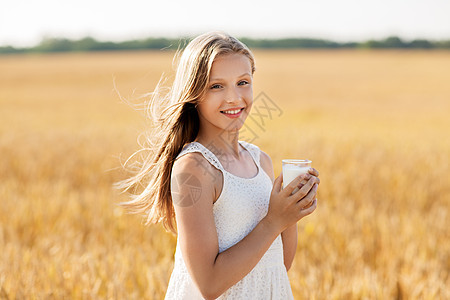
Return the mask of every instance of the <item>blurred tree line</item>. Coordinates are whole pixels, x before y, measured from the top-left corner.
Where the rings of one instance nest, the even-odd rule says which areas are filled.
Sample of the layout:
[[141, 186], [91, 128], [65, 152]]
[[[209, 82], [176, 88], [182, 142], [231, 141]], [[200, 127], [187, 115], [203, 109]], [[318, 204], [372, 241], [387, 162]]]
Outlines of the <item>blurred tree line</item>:
[[[0, 54], [17, 53], [38, 53], [79, 51], [77, 52], [94, 51], [142, 50], [151, 49], [159, 50], [166, 49], [175, 49], [182, 48], [187, 45], [189, 38], [180, 38], [176, 39], [162, 38], [149, 38], [141, 40], [133, 40], [121, 42], [105, 42], [99, 41], [91, 37], [86, 37], [79, 40], [71, 40], [63, 38], [44, 38], [37, 46], [28, 48], [17, 48], [9, 46], [0, 47]], [[355, 42], [341, 43], [322, 39], [302, 38], [266, 39], [241, 38], [239, 39], [251, 48], [288, 49], [304, 48], [311, 49], [343, 49], [355, 48], [398, 49], [450, 49], [450, 40], [440, 41], [431, 41], [423, 39], [418, 39], [411, 41], [404, 41], [398, 37], [394, 36], [381, 40], [370, 40], [363, 42]]]

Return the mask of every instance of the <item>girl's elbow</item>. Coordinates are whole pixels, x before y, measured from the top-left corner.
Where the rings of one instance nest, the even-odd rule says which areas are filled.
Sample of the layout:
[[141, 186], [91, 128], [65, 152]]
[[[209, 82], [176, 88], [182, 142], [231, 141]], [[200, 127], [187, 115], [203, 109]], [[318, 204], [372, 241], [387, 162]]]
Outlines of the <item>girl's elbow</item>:
[[200, 288], [200, 292], [202, 296], [205, 300], [213, 300], [218, 298], [222, 293], [219, 293], [218, 290], [215, 290], [211, 288], [205, 287], [201, 289]]
[[203, 298], [207, 300], [212, 300], [217, 298], [225, 291], [222, 291], [220, 287], [215, 284], [216, 280], [210, 280], [212, 281], [202, 283], [202, 284], [197, 285], [198, 288]]
[[292, 261], [290, 262], [284, 262], [284, 264], [287, 272], [288, 271], [289, 271], [292, 265]]
[[220, 296], [218, 296], [211, 294], [203, 294], [202, 292], [202, 297], [206, 300], [214, 300], [218, 298]]

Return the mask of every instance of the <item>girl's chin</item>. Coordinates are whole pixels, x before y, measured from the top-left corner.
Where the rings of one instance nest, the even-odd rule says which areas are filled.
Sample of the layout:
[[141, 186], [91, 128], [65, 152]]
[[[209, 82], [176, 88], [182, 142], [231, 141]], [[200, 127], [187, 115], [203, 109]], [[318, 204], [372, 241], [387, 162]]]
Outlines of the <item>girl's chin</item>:
[[216, 127], [220, 130], [219, 134], [222, 134], [222, 132], [226, 132], [228, 134], [235, 134], [239, 132], [243, 127], [243, 123], [237, 123], [236, 121], [236, 124], [222, 124]]
[[242, 118], [234, 119], [236, 120], [231, 120], [228, 124], [224, 129], [228, 131], [237, 131], [241, 129], [243, 127], [245, 119], [245, 118], [240, 117]]

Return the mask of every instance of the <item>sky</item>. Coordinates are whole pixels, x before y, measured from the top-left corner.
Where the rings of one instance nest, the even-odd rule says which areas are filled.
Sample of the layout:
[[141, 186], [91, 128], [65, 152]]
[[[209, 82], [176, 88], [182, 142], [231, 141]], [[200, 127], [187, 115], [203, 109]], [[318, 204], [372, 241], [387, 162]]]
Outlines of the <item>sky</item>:
[[212, 30], [223, 30], [237, 37], [273, 38], [286, 37], [298, 37], [321, 38], [342, 42], [351, 41], [364, 41], [370, 39], [381, 39], [394, 35], [406, 40], [421, 38], [432, 40], [450, 39], [450, 0], [379, 0], [375, 1], [355, 0], [302, 0], [294, 1], [274, 0], [270, 1], [264, 0], [219, 1], [191, 0], [180, 1], [168, 0], [153, 1], [143, 0], [0, 0], [0, 46], [30, 47], [39, 43], [43, 37], [63, 37], [71, 39], [78, 39], [90, 36], [102, 41], [119, 41], [152, 37], [172, 37], [191, 36]]

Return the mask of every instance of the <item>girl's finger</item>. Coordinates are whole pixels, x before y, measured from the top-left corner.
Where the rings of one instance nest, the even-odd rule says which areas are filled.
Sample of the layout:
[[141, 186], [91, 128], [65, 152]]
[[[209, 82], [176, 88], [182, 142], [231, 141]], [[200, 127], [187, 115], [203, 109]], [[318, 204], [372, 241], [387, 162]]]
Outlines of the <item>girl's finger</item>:
[[312, 173], [312, 175], [317, 177], [319, 176], [319, 172], [314, 168], [311, 168], [308, 170], [311, 175]]
[[273, 188], [278, 194], [281, 190], [282, 177], [282, 172], [275, 180], [274, 183]]
[[310, 214], [316, 209], [317, 205], [317, 199], [315, 199], [312, 204], [308, 208], [302, 209], [300, 210], [300, 214], [301, 218]]
[[316, 183], [319, 184], [320, 184], [320, 178], [316, 177], [314, 177]]

